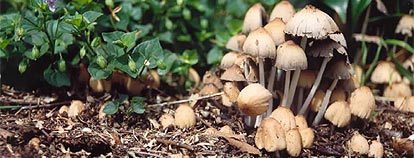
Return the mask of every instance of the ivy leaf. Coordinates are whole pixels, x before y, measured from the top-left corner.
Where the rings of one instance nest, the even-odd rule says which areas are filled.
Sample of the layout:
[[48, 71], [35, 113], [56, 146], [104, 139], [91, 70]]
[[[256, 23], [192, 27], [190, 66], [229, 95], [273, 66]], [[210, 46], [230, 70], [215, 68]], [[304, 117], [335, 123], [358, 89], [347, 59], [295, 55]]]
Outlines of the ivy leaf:
[[94, 62], [92, 63], [88, 66], [88, 70], [89, 74], [91, 74], [92, 77], [97, 80], [102, 79], [106, 79], [111, 73], [112, 75], [112, 67], [110, 63], [106, 68], [102, 69], [97, 63]]
[[83, 20], [83, 16], [78, 13], [77, 13], [69, 19], [66, 19], [66, 22], [73, 25], [77, 27], [81, 27], [80, 26]]
[[87, 24], [89, 24], [95, 21], [96, 21], [96, 19], [103, 15], [103, 13], [92, 11], [88, 11], [84, 13], [83, 12], [83, 16]]
[[197, 63], [198, 61], [198, 54], [196, 50], [185, 50], [181, 56], [180, 55], [180, 60], [185, 63], [191, 65], [193, 65]]
[[138, 114], [141, 114], [145, 112], [145, 109], [143, 105], [143, 101], [146, 99], [142, 97], [134, 97], [131, 99], [131, 103], [132, 111]]
[[[141, 61], [149, 62], [148, 65], [149, 68], [155, 68], [157, 65], [157, 60], [163, 60], [164, 58], [164, 54], [163, 50], [161, 46], [158, 38], [154, 38], [154, 39], [143, 42], [136, 46], [131, 55], [131, 58], [138, 63], [137, 64], [137, 65], [141, 65], [145, 63]], [[143, 57], [148, 61], [143, 60], [142, 56]]]
[[221, 62], [221, 59], [223, 55], [223, 53], [218, 47], [214, 47], [208, 52], [207, 57], [207, 63], [210, 64], [217, 64]]
[[174, 63], [175, 63], [176, 60], [177, 62], [178, 56], [174, 53], [170, 52], [169, 50], [165, 50], [165, 57], [163, 61], [163, 62], [165, 65], [165, 69], [157, 69], [158, 74], [160, 75], [164, 75], [168, 73], [169, 71], [170, 73], [171, 67], [172, 69]]
[[120, 39], [124, 47], [128, 47], [126, 48], [131, 49], [132, 46], [135, 45], [135, 42], [137, 38], [136, 36], [136, 32], [128, 32], [130, 33], [126, 33], [121, 36]]
[[57, 70], [53, 69], [52, 68], [50, 64], [49, 67], [44, 71], [43, 75], [45, 80], [50, 84], [57, 87], [68, 86], [70, 86], [71, 82], [70, 81], [69, 75], [65, 72], [61, 72]]
[[119, 40], [124, 33], [119, 31], [113, 31], [115, 32], [103, 33], [102, 34], [103, 40], [108, 43], [112, 43], [114, 41]]
[[[139, 75], [135, 72], [134, 72], [129, 68], [128, 63], [128, 59], [129, 59], [127, 55], [122, 55], [124, 56], [119, 57], [114, 60], [111, 61], [112, 65], [114, 65], [114, 67], [130, 75], [131, 77], [135, 78]], [[139, 67], [143, 64], [138, 65], [137, 61], [136, 63], [137, 67]]]
[[120, 105], [115, 103], [111, 101], [110, 102], [109, 101], [105, 107], [104, 106], [103, 112], [107, 114], [111, 115], [115, 114], [118, 110], [119, 106]]
[[50, 20], [46, 22], [46, 27], [47, 33], [52, 37], [50, 38], [55, 39], [58, 27], [58, 22], [59, 24], [58, 20]]

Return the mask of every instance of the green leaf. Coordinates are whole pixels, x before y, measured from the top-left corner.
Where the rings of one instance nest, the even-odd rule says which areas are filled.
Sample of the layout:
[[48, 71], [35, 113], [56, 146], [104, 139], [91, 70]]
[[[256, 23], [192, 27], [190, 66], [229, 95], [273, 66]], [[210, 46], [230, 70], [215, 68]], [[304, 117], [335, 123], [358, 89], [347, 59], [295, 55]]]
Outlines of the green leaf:
[[158, 38], [154, 38], [156, 39], [149, 40], [141, 43], [137, 46], [136, 46], [131, 55], [132, 59], [137, 62], [137, 65], [141, 65], [145, 63], [139, 61], [140, 58], [143, 62], [142, 57], [143, 57], [148, 60], [149, 64], [148, 67], [151, 68], [155, 68], [157, 65], [156, 61], [159, 60], [163, 60], [164, 58], [164, 53], [159, 41]]
[[88, 70], [89, 74], [91, 74], [92, 77], [97, 80], [101, 79], [105, 79], [108, 78], [109, 75], [112, 74], [112, 70], [113, 70], [112, 66], [109, 66], [109, 64], [106, 68], [102, 69], [97, 63], [94, 62], [92, 63], [88, 66]]
[[414, 53], [414, 48], [407, 43], [401, 40], [395, 39], [387, 39], [383, 41], [387, 44], [396, 45], [401, 47], [412, 53]]
[[83, 12], [83, 16], [87, 24], [89, 24], [95, 21], [96, 21], [96, 19], [103, 15], [103, 13], [92, 11], [88, 11], [84, 13]]
[[[135, 72], [130, 69], [128, 65], [129, 59], [127, 55], [123, 55], [123, 56], [117, 58], [111, 61], [111, 64], [114, 65], [115, 68], [120, 70], [126, 73], [132, 77], [135, 78], [138, 76], [138, 73]], [[136, 65], [136, 67], [141, 67], [142, 65], [141, 63], [140, 65]]]
[[119, 40], [124, 33], [125, 32], [117, 31], [113, 31], [115, 32], [103, 33], [102, 34], [103, 40], [108, 43], [112, 43], [114, 41]]
[[145, 109], [143, 105], [143, 101], [146, 99], [142, 97], [134, 97], [131, 99], [131, 103], [132, 111], [138, 114], [141, 114], [145, 112]]
[[208, 52], [207, 57], [207, 63], [210, 64], [217, 64], [221, 62], [221, 59], [223, 55], [223, 53], [218, 47], [214, 47]]
[[57, 31], [58, 31], [58, 25], [59, 21], [57, 20], [50, 20], [46, 22], [46, 27], [47, 33], [52, 39], [53, 40], [55, 39]]
[[341, 19], [342, 22], [345, 23], [346, 23], [347, 19], [346, 20], [347, 14], [347, 10], [349, 1], [347, 0], [322, 0], [322, 2], [328, 6], [338, 14]]
[[111, 115], [115, 114], [118, 110], [119, 106], [119, 104], [115, 104], [115, 103], [111, 101], [107, 103], [103, 110], [104, 113]]
[[83, 20], [83, 16], [77, 13], [69, 19], [66, 19], [66, 22], [70, 24], [77, 26], [75, 27], [80, 27], [81, 24]]
[[354, 28], [358, 21], [361, 16], [362, 12], [366, 9], [371, 2], [371, 0], [352, 0], [350, 1], [351, 5], [351, 19], [352, 25]]
[[135, 46], [135, 42], [137, 38], [136, 37], [136, 32], [128, 32], [130, 33], [126, 33], [121, 36], [120, 39], [123, 45], [128, 48], [129, 47], [133, 46], [134, 44]]
[[242, 29], [242, 27], [243, 21], [238, 19], [230, 19], [226, 24], [228, 25], [226, 25], [228, 29], [232, 35], [239, 33]]
[[50, 64], [49, 67], [44, 71], [43, 76], [46, 81], [50, 84], [57, 87], [68, 86], [70, 86], [71, 82], [70, 81], [69, 75], [65, 72], [61, 72], [57, 70], [53, 69], [52, 68]]
[[159, 75], [164, 75], [168, 73], [171, 69], [172, 68], [174, 63], [176, 62], [178, 58], [176, 54], [171, 52], [167, 50], [165, 50], [165, 52], [166, 54], [164, 59], [163, 62], [165, 65], [165, 69], [158, 69], [157, 71]]
[[185, 50], [181, 56], [180, 55], [180, 60], [185, 63], [191, 65], [193, 65], [197, 63], [198, 61], [198, 54], [196, 50]]
[[0, 58], [6, 58], [10, 55], [6, 52], [8, 51], [4, 51], [6, 50], [0, 48]]

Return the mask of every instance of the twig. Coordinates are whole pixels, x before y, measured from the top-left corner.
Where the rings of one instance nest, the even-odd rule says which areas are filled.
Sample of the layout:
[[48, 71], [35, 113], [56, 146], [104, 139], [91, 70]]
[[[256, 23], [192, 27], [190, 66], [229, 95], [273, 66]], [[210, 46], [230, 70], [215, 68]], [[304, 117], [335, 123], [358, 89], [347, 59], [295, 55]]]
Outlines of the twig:
[[196, 101], [204, 99], [206, 99], [224, 94], [224, 92], [219, 92], [217, 93], [205, 96], [203, 96], [196, 98], [192, 98], [181, 100], [169, 102], [158, 103], [158, 104], [147, 105], [147, 107], [151, 108], [152, 107], [159, 107], [168, 105], [179, 104], [188, 102], [192, 101]]
[[191, 151], [195, 150], [189, 145], [176, 142], [172, 141], [159, 138], [156, 138], [156, 141], [162, 143], [166, 145], [173, 145], [183, 148], [187, 149]]
[[65, 104], [69, 104], [72, 102], [70, 101], [66, 101], [62, 102], [55, 103], [45, 104], [38, 105], [28, 106], [23, 106], [19, 109], [21, 110], [25, 110], [37, 108], [47, 108], [61, 105]]
[[151, 153], [140, 151], [130, 151], [133, 152], [136, 154], [140, 155], [151, 156], [161, 158], [166, 158], [164, 156], [158, 155]]

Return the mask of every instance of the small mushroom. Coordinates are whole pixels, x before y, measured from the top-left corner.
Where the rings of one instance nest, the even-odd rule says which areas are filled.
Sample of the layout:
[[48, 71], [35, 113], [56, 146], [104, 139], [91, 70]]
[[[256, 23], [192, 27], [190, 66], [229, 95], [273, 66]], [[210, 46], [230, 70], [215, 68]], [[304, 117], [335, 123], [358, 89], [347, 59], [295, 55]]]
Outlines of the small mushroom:
[[229, 52], [227, 53], [223, 56], [219, 67], [222, 69], [226, 70], [227, 69], [234, 65], [237, 58], [240, 54], [236, 52]]
[[412, 36], [414, 29], [414, 16], [409, 15], [405, 15], [403, 16], [402, 16], [396, 28], [395, 33], [400, 33], [409, 37], [413, 37]]
[[370, 88], [366, 86], [362, 86], [354, 91], [351, 95], [349, 100], [349, 104], [351, 111], [352, 114], [357, 116], [363, 119], [366, 119], [370, 117], [372, 112], [374, 111], [376, 106], [375, 103], [375, 99], [373, 94]]
[[295, 117], [295, 121], [296, 127], [300, 129], [303, 128], [308, 128], [308, 125], [306, 119], [303, 115], [296, 115]]
[[199, 93], [201, 96], [205, 96], [214, 94], [219, 92], [219, 89], [213, 84], [205, 84], [202, 88]]
[[409, 85], [403, 82], [398, 82], [389, 85], [385, 88], [383, 96], [386, 97], [393, 98], [400, 97], [411, 96], [412, 92], [412, 91]]
[[78, 115], [84, 110], [85, 110], [85, 106], [83, 102], [79, 100], [73, 100], [71, 103], [67, 112], [68, 113], [68, 117], [74, 117]]
[[223, 88], [223, 84], [221, 82], [220, 78], [214, 73], [210, 71], [206, 71], [206, 72], [203, 77], [202, 83], [205, 84], [212, 84], [218, 88], [218, 89], [222, 89]]
[[159, 120], [161, 124], [164, 129], [174, 125], [175, 120], [173, 116], [170, 114], [166, 113], [162, 115], [161, 116], [159, 119]]
[[310, 128], [299, 128], [299, 130], [302, 140], [302, 147], [305, 148], [311, 148], [313, 144], [315, 135], [314, 134], [313, 130]]
[[234, 103], [237, 102], [237, 99], [240, 92], [238, 88], [237, 87], [234, 82], [226, 82], [223, 89], [225, 93], [225, 95], [227, 95], [230, 101], [230, 102]]
[[266, 12], [264, 8], [260, 3], [257, 3], [248, 9], [248, 10], [245, 15], [242, 28], [242, 32], [247, 34], [248, 33], [262, 26], [267, 23], [267, 16]]
[[233, 51], [240, 52], [242, 51], [242, 47], [244, 42], [246, 39], [246, 35], [242, 34], [235, 34], [237, 35], [233, 35], [227, 42], [225, 47], [227, 48], [225, 49], [229, 49]]
[[389, 61], [379, 61], [376, 67], [373, 71], [370, 78], [373, 83], [384, 84], [396, 82], [400, 82], [402, 79], [400, 75], [396, 69], [394, 63], [393, 63]]
[[270, 15], [270, 16], [269, 20], [271, 21], [277, 18], [281, 18], [285, 23], [289, 21], [294, 15], [296, 12], [296, 11], [293, 5], [287, 0], [283, 0], [281, 1], [275, 5]]
[[299, 130], [296, 128], [294, 128], [287, 131], [286, 136], [286, 149], [289, 155], [294, 157], [298, 157], [300, 155], [302, 148], [302, 139]]
[[296, 127], [296, 123], [295, 118], [292, 111], [288, 108], [283, 106], [280, 106], [274, 110], [270, 116], [271, 117], [272, 117], [280, 123], [285, 131], [287, 131]]
[[395, 99], [394, 104], [395, 108], [401, 111], [412, 112], [414, 112], [414, 96], [409, 96], [407, 97], [399, 97]]
[[329, 106], [324, 115], [325, 119], [326, 119], [338, 127], [344, 127], [350, 123], [351, 119], [351, 111], [349, 107], [347, 102], [343, 101], [336, 101]]
[[366, 154], [368, 154], [369, 150], [369, 145], [367, 140], [365, 140], [367, 139], [358, 133], [360, 132], [354, 132], [352, 137], [351, 138], [347, 143], [350, 150], [353, 152], [357, 153], [361, 155]]
[[285, 132], [282, 127], [279, 123], [278, 121], [271, 117], [265, 117], [267, 118], [263, 119], [258, 128], [255, 137], [255, 143], [258, 148], [261, 149], [265, 148], [267, 152], [272, 152], [278, 150], [282, 150], [286, 149], [286, 139]]
[[237, 103], [239, 107], [240, 111], [249, 116], [255, 116], [263, 114], [267, 110], [268, 106], [268, 100], [272, 98], [272, 94], [265, 88], [261, 85], [256, 83], [255, 84], [251, 84], [247, 86], [241, 90], [237, 99]]
[[384, 153], [384, 149], [382, 143], [376, 140], [373, 140], [370, 145], [369, 147], [369, 151], [368, 156], [371, 157], [378, 158], [382, 158]]
[[175, 113], [174, 118], [175, 116], [175, 125], [179, 127], [180, 128], [189, 128], [193, 127], [196, 123], [196, 117], [193, 109], [187, 104], [182, 104], [176, 109]]

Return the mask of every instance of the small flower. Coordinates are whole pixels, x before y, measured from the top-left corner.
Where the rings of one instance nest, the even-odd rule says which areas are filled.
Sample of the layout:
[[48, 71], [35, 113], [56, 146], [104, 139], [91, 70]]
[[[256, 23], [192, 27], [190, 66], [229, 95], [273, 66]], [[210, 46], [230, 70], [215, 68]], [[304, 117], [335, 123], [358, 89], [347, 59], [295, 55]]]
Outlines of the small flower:
[[54, 12], [56, 10], [55, 6], [55, 2], [58, 0], [46, 0], [47, 3], [50, 11]]

